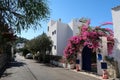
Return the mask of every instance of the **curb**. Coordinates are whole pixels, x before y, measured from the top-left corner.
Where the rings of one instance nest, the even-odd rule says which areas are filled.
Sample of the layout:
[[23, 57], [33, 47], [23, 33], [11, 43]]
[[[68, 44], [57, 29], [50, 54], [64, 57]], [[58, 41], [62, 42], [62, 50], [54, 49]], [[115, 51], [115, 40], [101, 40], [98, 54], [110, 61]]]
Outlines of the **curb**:
[[102, 80], [102, 77], [91, 73], [89, 73], [82, 71], [71, 70], [71, 71], [82, 74], [96, 78]]
[[96, 74], [89, 73], [82, 71], [78, 71], [70, 69], [65, 68], [68, 70], [70, 70], [77, 73], [82, 74], [96, 78], [100, 80], [120, 80], [120, 79], [116, 78], [103, 79], [102, 78], [102, 77]]

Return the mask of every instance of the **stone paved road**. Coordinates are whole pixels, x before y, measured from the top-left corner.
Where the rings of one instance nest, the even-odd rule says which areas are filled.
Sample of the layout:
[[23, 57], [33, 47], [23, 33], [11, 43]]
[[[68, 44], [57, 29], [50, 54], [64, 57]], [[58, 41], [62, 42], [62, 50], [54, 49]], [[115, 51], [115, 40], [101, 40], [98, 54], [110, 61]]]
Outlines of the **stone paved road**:
[[101, 80], [94, 77], [92, 77], [88, 75], [86, 75], [79, 73], [69, 70], [63, 69], [64, 68], [53, 67], [43, 64], [38, 63], [33, 60], [29, 60], [22, 58], [24, 57], [18, 56], [17, 55], [16, 62], [13, 62], [9, 65], [12, 66], [8, 68], [3, 75], [0, 80]]

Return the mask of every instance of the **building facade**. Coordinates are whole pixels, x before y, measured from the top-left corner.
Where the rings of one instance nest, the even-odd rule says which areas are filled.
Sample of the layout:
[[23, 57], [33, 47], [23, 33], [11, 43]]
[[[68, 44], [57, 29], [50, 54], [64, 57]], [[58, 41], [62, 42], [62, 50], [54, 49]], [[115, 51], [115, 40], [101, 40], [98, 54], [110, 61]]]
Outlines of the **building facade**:
[[53, 41], [52, 54], [55, 55], [63, 56], [63, 52], [66, 45], [67, 45], [68, 39], [74, 35], [80, 34], [79, 33], [79, 27], [83, 24], [78, 20], [80, 19], [74, 19], [69, 23], [68, 24], [66, 23], [61, 22], [61, 19], [57, 20], [59, 21], [50, 20], [48, 24], [48, 30], [47, 34], [51, 39]]
[[16, 49], [20, 49], [24, 47], [25, 45], [25, 43], [17, 43], [16, 45]]
[[119, 69], [120, 72], [120, 17], [119, 19], [120, 15], [120, 6], [118, 6], [113, 8], [112, 7], [112, 12], [113, 24], [114, 36], [115, 40], [115, 44], [113, 52], [114, 56], [113, 54], [114, 58], [118, 61]]

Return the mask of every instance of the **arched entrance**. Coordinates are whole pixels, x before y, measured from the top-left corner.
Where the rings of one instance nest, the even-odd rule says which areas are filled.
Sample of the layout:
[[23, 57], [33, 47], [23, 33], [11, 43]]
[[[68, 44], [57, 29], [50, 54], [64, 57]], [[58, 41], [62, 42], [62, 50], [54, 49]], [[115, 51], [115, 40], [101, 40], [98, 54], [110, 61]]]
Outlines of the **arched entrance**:
[[89, 71], [91, 71], [91, 59], [92, 49], [91, 49], [86, 46], [83, 48], [82, 55], [82, 70]]

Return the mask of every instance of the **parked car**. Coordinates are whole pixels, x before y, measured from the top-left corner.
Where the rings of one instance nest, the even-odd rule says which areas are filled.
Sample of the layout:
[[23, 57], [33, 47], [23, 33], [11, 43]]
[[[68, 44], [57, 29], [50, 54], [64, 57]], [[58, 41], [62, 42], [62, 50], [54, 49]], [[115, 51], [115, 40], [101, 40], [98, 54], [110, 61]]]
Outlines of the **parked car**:
[[33, 59], [33, 54], [32, 53], [28, 53], [25, 57], [27, 59]]

